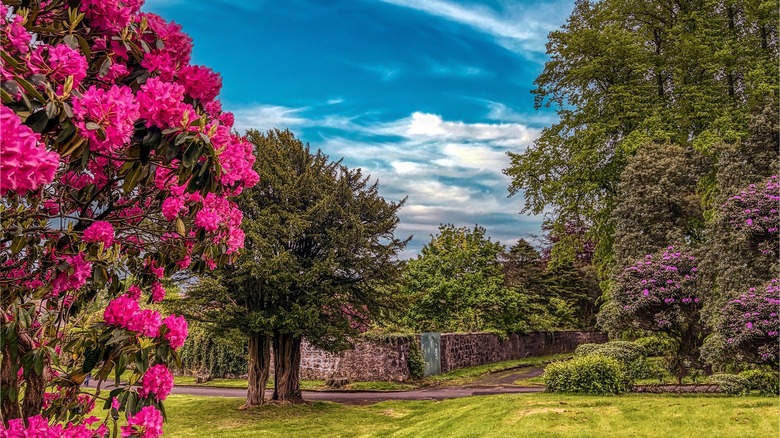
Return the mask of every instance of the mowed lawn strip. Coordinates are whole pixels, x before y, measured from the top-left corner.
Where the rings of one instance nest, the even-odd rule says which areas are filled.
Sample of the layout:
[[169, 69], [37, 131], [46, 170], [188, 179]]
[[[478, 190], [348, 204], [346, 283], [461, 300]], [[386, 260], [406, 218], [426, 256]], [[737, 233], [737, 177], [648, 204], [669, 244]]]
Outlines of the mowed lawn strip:
[[203, 397], [172, 395], [165, 403], [170, 422], [164, 427], [167, 436], [184, 437], [246, 437], [259, 436], [282, 437], [527, 437], [727, 437], [776, 438], [780, 429], [779, 399], [775, 397], [756, 397], [645, 395], [636, 394], [613, 397], [579, 396], [563, 396], [552, 394], [514, 394], [433, 401], [394, 401], [365, 406], [349, 406], [323, 402], [308, 403], [303, 405], [266, 406], [245, 411], [237, 410], [244, 400], [237, 398]]

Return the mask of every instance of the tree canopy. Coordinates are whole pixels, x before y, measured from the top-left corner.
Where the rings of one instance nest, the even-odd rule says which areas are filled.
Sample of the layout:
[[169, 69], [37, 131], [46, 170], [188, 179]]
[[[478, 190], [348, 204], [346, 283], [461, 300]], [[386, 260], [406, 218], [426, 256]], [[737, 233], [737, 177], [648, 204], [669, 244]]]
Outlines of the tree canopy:
[[194, 318], [207, 321], [220, 328], [236, 328], [248, 335], [250, 358], [250, 391], [247, 404], [260, 404], [268, 375], [269, 347], [273, 342], [275, 381], [274, 399], [300, 398], [298, 371], [302, 338], [326, 350], [335, 350], [347, 346], [348, 336], [365, 328], [373, 314], [391, 298], [384, 286], [397, 277], [402, 265], [396, 258], [407, 242], [393, 236], [398, 220], [397, 213], [404, 201], [389, 203], [378, 194], [378, 186], [358, 170], [350, 169], [319, 151], [315, 152], [288, 131], [273, 130], [265, 133], [250, 130], [246, 136], [254, 144], [260, 181], [253, 189], [245, 191], [236, 201], [244, 213], [245, 249], [234, 265], [217, 270], [213, 276], [188, 292], [188, 299], [183, 301]]

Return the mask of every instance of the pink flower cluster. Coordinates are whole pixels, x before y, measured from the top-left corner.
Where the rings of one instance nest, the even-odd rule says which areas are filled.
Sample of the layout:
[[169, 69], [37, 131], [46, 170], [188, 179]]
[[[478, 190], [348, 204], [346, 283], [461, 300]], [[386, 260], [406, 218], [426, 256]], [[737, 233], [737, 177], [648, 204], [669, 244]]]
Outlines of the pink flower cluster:
[[85, 14], [89, 24], [101, 30], [108, 31], [116, 31], [122, 29], [130, 23], [132, 17], [138, 13], [145, 0], [82, 0], [80, 10]]
[[0, 421], [0, 436], [9, 438], [24, 437], [47, 438], [91, 438], [104, 437], [108, 433], [108, 429], [106, 425], [102, 424], [96, 429], [91, 429], [87, 427], [99, 420], [95, 417], [90, 417], [81, 424], [75, 424], [69, 423], [66, 425], [59, 424], [49, 425], [47, 419], [39, 415], [27, 418], [28, 424], [26, 427], [22, 418], [8, 420], [8, 428]]
[[168, 329], [163, 336], [168, 342], [171, 348], [175, 350], [183, 346], [188, 335], [188, 323], [184, 317], [174, 315], [170, 315], [163, 320], [163, 325]]
[[4, 106], [0, 108], [0, 196], [4, 196], [10, 191], [23, 195], [29, 191], [36, 190], [43, 185], [51, 183], [60, 162], [60, 156], [56, 152], [47, 150], [43, 145], [39, 145], [40, 137], [28, 127], [22, 124], [18, 116], [9, 107]]
[[[113, 152], [125, 146], [130, 139], [134, 129], [134, 123], [139, 117], [139, 105], [129, 87], [114, 85], [107, 89], [92, 86], [79, 97], [73, 98], [73, 109], [79, 133], [90, 141], [90, 149], [102, 152]], [[89, 123], [96, 124], [99, 128], [95, 127]]]
[[174, 379], [173, 375], [165, 365], [157, 364], [149, 368], [141, 379], [141, 387], [138, 391], [139, 395], [144, 398], [153, 396], [157, 402], [165, 400], [167, 396], [170, 392], [174, 384]]
[[222, 197], [209, 193], [203, 200], [203, 207], [198, 212], [195, 217], [195, 225], [201, 227], [210, 232], [215, 232], [214, 242], [225, 242], [227, 246], [227, 254], [233, 253], [243, 247], [245, 235], [240, 226], [243, 214], [234, 202]]
[[114, 233], [113, 226], [108, 221], [96, 221], [84, 230], [83, 239], [86, 242], [95, 242], [97, 243], [102, 242], [105, 248], [107, 248], [114, 244]]
[[69, 267], [67, 271], [63, 271], [58, 274], [52, 282], [52, 296], [56, 297], [62, 292], [80, 289], [85, 284], [87, 279], [91, 276], [92, 270], [92, 263], [86, 260], [84, 254], [82, 253], [72, 256], [61, 256], [58, 262], [67, 264]]
[[141, 87], [137, 94], [137, 98], [141, 108], [141, 117], [146, 119], [149, 124], [155, 125], [162, 129], [180, 125], [186, 110], [190, 107], [183, 102], [184, 97], [185, 87], [175, 83], [165, 81], [158, 77], [154, 77], [147, 80]]
[[107, 324], [124, 328], [150, 338], [158, 337], [162, 322], [160, 313], [156, 311], [148, 309], [141, 309], [137, 301], [126, 294], [111, 301], [104, 311], [104, 320]]
[[208, 68], [203, 66], [194, 66], [190, 65], [180, 70], [177, 74], [177, 81], [185, 87], [185, 93], [192, 98], [197, 99], [204, 104], [215, 99], [221, 90], [222, 82], [220, 75]]
[[163, 424], [163, 418], [161, 413], [153, 406], [145, 406], [137, 413], [129, 418], [126, 426], [122, 426], [121, 437], [157, 438], [162, 436], [163, 432], [162, 428]]
[[727, 303], [721, 311], [721, 318], [718, 325], [718, 330], [726, 339], [728, 349], [737, 351], [738, 353], [756, 363], [770, 363], [777, 361], [780, 350], [780, 286], [780, 279], [774, 278], [760, 288], [751, 288], [745, 293]]
[[756, 241], [761, 251], [766, 254], [777, 254], [777, 240], [780, 235], [780, 179], [777, 175], [773, 175], [761, 184], [752, 184], [738, 194], [729, 198], [721, 207], [724, 218], [733, 228], [751, 235]]
[[[86, 77], [88, 68], [88, 64], [86, 59], [79, 50], [74, 49], [65, 44], [59, 44], [53, 47], [47, 47], [47, 58], [44, 62], [41, 56], [43, 50], [36, 51], [31, 58], [30, 65], [32, 73], [45, 75], [52, 81], [61, 87], [69, 76], [73, 77], [73, 88], [77, 88]], [[62, 95], [62, 89], [58, 92]]]
[[696, 262], [693, 256], [671, 246], [659, 254], [650, 254], [624, 270], [618, 277], [617, 289], [613, 296], [621, 311], [627, 314], [648, 316], [659, 327], [669, 326], [677, 317], [700, 308]]

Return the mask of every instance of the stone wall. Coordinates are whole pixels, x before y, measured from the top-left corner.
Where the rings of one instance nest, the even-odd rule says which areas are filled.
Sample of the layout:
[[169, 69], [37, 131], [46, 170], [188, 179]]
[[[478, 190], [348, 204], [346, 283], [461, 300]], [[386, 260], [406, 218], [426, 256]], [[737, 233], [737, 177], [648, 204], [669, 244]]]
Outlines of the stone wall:
[[[607, 341], [607, 334], [597, 332], [558, 331], [560, 332], [533, 332], [525, 335], [512, 334], [502, 341], [497, 335], [489, 333], [445, 333], [441, 335], [441, 371], [446, 372], [455, 369], [521, 358], [571, 352], [581, 343], [599, 343]], [[410, 339], [406, 337], [390, 337], [380, 340], [360, 340], [356, 342], [354, 348], [338, 354], [327, 353], [304, 342], [302, 347], [301, 366], [301, 375], [302, 379], [323, 380], [333, 377], [343, 377], [353, 381], [404, 381], [410, 377], [407, 363]]]
[[360, 340], [356, 342], [353, 349], [336, 354], [325, 352], [310, 345], [304, 341], [301, 353], [301, 379], [325, 380], [331, 377], [345, 377], [352, 381], [401, 381], [408, 380], [410, 376], [408, 367], [409, 337], [388, 337], [380, 340]]
[[441, 369], [443, 373], [455, 369], [516, 359], [572, 352], [582, 343], [602, 343], [607, 341], [607, 334], [599, 332], [557, 331], [559, 332], [534, 332], [526, 334], [510, 334], [502, 341], [497, 335], [489, 333], [445, 333], [441, 335]]

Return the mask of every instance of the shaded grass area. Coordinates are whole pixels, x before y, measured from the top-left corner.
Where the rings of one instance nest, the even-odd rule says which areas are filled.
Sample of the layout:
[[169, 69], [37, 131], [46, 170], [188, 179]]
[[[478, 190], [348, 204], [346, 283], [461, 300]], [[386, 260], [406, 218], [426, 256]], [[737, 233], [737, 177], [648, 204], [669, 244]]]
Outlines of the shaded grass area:
[[244, 400], [235, 398], [172, 396], [165, 402], [170, 421], [165, 427], [167, 436], [186, 437], [250, 437], [254, 436], [287, 437], [416, 437], [420, 436], [441, 437], [659, 437], [777, 437], [780, 424], [778, 417], [778, 398], [768, 397], [679, 396], [634, 394], [616, 397], [566, 396], [551, 394], [514, 394], [433, 401], [390, 401], [367, 406], [350, 406], [321, 402], [298, 405], [266, 406], [245, 411], [237, 410]]

